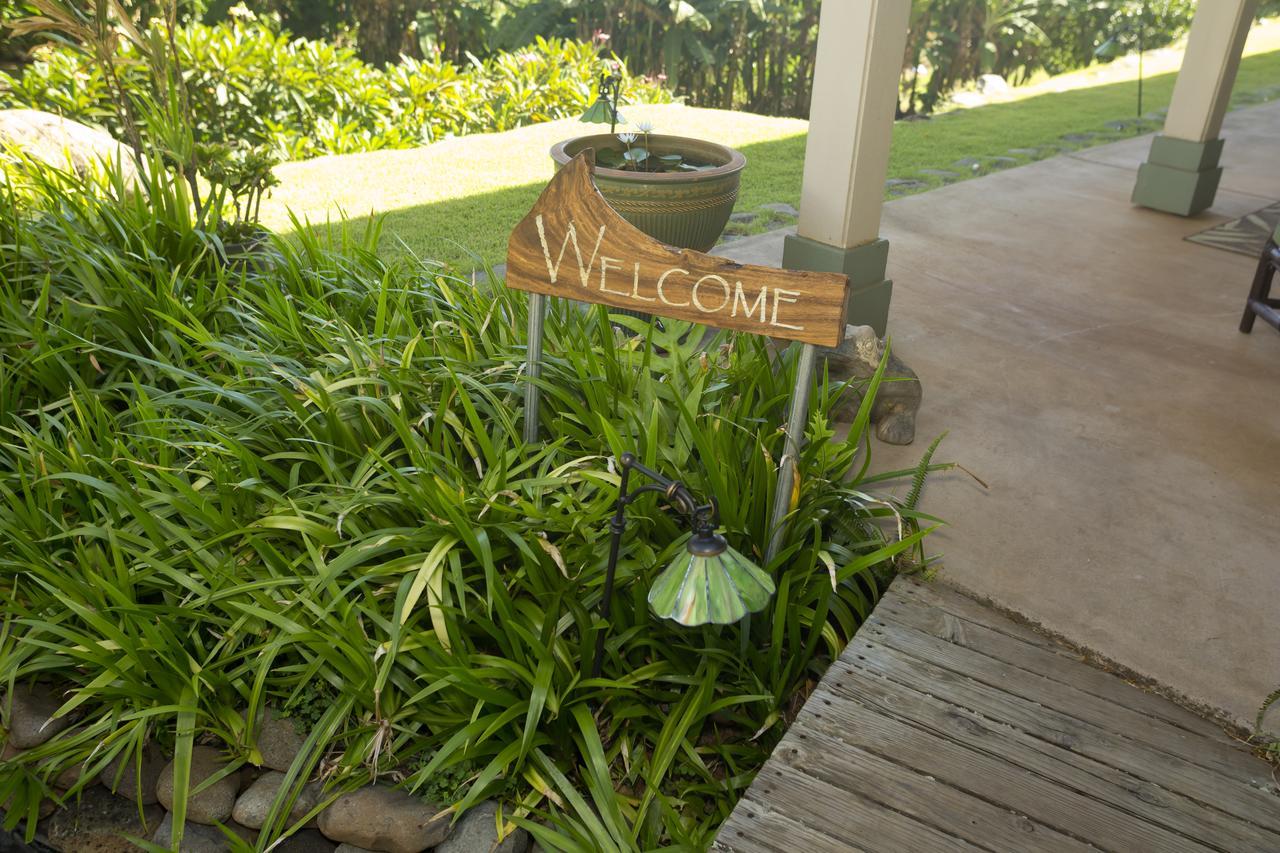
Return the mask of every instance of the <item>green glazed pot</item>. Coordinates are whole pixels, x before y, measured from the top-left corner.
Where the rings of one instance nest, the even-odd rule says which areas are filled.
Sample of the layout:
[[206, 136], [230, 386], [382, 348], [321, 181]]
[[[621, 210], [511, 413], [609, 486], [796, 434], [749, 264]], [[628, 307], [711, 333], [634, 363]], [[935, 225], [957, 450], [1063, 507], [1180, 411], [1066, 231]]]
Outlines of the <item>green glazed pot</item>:
[[[648, 235], [668, 245], [707, 252], [715, 245], [730, 217], [738, 195], [741, 171], [746, 165], [745, 157], [739, 151], [711, 142], [685, 137], [649, 134], [647, 148], [655, 155], [679, 153], [694, 162], [714, 164], [714, 168], [693, 172], [652, 173], [596, 167], [593, 174], [596, 185], [609, 204], [627, 221]], [[609, 133], [572, 138], [552, 147], [551, 155], [558, 169], [569, 163], [572, 158], [587, 148], [625, 150], [625, 146]]]

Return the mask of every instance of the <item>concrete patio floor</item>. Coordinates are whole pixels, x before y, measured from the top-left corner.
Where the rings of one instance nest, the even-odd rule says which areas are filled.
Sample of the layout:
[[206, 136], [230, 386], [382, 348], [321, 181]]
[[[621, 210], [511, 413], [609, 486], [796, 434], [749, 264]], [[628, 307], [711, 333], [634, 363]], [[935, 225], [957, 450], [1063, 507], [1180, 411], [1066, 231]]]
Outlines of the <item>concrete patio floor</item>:
[[[913, 465], [934, 435], [949, 431], [938, 458], [960, 461], [990, 484], [987, 491], [962, 474], [935, 476], [926, 490], [924, 508], [949, 522], [932, 544], [945, 557], [942, 579], [1038, 622], [1043, 627], [1238, 723], [1250, 726], [1260, 703], [1280, 682], [1280, 338], [1261, 322], [1250, 336], [1236, 330], [1255, 263], [1247, 257], [1183, 241], [1184, 237], [1280, 200], [1280, 102], [1234, 112], [1225, 121], [1224, 179], [1214, 209], [1190, 220], [1131, 206], [1129, 197], [1149, 136], [1047, 160], [888, 203], [881, 232], [891, 243], [889, 274], [895, 284], [889, 331], [896, 352], [921, 375], [925, 396], [914, 447], [873, 445], [874, 467]], [[779, 264], [783, 231], [724, 246], [719, 252], [744, 262]]]

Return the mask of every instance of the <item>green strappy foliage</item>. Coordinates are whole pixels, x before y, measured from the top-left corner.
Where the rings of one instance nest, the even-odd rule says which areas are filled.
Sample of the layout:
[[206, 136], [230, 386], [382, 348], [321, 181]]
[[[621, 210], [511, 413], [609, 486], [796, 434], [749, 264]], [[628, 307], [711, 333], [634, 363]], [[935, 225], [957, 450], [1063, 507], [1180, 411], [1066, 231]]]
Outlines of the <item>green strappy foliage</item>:
[[[769, 570], [778, 592], [747, 624], [685, 629], [651, 616], [644, 596], [657, 572], [682, 546], [684, 532], [651, 502], [637, 502], [624, 547], [602, 679], [583, 672], [596, 638], [609, 517], [618, 481], [610, 458], [626, 450], [720, 499], [724, 533], [739, 551], [760, 561], [794, 360], [755, 338], [722, 333], [700, 346], [701, 330], [673, 322], [662, 328], [564, 303], [548, 317], [542, 444], [521, 443], [525, 298], [496, 284], [450, 278], [417, 258], [389, 265], [376, 253], [377, 225], [324, 244], [304, 235], [247, 256], [227, 258], [217, 239], [193, 229], [180, 191], [156, 169], [150, 194], [102, 189], [60, 173], [15, 171], [0, 195], [0, 652], [0, 687], [43, 681], [67, 690], [62, 713], [77, 716], [77, 726], [0, 766], [0, 802], [9, 800], [9, 826], [33, 816], [42, 796], [72, 797], [118, 754], [134, 759], [150, 738], [188, 762], [193, 742], [218, 741], [234, 764], [256, 761], [255, 721], [267, 705], [295, 717], [309, 734], [257, 849], [290, 832], [289, 803], [304, 782], [322, 773], [329, 796], [377, 777], [464, 808], [490, 797], [549, 849], [602, 851], [706, 847], [816, 679], [869, 613], [895, 558], [912, 552], [930, 529], [928, 518], [867, 494], [886, 475], [870, 476], [869, 399], [848, 437], [839, 440], [826, 418], [840, 389], [819, 381], [789, 538]], [[81, 780], [62, 796], [51, 780], [83, 760]]]

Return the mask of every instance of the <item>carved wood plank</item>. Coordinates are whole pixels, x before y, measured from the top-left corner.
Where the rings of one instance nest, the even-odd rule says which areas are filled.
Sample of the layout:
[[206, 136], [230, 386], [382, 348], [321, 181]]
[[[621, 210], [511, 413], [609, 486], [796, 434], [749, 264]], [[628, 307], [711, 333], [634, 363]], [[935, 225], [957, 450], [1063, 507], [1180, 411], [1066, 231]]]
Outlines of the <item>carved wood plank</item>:
[[552, 179], [531, 211], [510, 234], [505, 283], [515, 289], [654, 314], [716, 327], [832, 347], [843, 341], [848, 278], [841, 274], [786, 270], [743, 264], [689, 250], [669, 247], [637, 230], [611, 208], [591, 180], [593, 155], [589, 150], [577, 156]]

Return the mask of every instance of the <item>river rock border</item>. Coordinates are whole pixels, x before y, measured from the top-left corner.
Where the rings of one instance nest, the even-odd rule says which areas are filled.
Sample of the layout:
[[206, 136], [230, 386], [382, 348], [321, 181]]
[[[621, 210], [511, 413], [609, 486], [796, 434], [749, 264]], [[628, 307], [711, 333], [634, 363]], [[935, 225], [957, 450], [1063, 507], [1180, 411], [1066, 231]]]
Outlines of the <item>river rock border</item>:
[[[518, 828], [499, 841], [497, 831], [498, 803], [487, 801], [473, 806], [456, 822], [453, 810], [392, 786], [377, 782], [337, 796], [300, 830], [273, 847], [273, 853], [521, 853], [536, 849], [526, 831]], [[92, 850], [98, 853], [122, 853], [139, 849], [122, 836], [144, 837], [167, 848], [172, 838], [173, 761], [153, 742], [144, 747], [140, 771], [135, 761], [113, 761], [93, 779], [84, 779], [84, 766], [71, 767], [52, 782], [61, 804], [50, 798], [41, 803], [37, 837], [51, 849], [69, 851]], [[194, 747], [190, 773], [192, 788], [211, 779], [203, 790], [189, 798], [182, 848], [183, 853], [224, 853], [232, 848], [224, 831], [253, 842], [305, 741], [292, 721], [266, 710], [261, 716], [256, 744], [263, 763], [235, 768], [216, 747], [204, 743]], [[74, 733], [75, 718], [52, 718], [63, 699], [49, 686], [15, 688], [0, 762], [10, 761], [67, 731]], [[327, 798], [321, 782], [308, 782], [300, 792], [289, 814], [289, 826], [303, 819]]]

